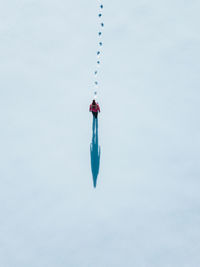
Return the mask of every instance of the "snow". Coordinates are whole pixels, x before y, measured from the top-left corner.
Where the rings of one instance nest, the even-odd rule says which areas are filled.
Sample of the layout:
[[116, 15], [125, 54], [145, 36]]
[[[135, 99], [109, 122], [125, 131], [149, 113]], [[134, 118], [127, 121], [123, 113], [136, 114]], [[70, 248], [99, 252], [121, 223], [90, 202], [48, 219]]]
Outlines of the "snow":
[[1, 152], [0, 183], [0, 208], [1, 212], [0, 229], [0, 265], [6, 267], [62, 267], [67, 266], [74, 267], [133, 267], [197, 267], [200, 263], [199, 252], [200, 248], [199, 213], [200, 202], [199, 191], [200, 164], [199, 91], [199, 64], [200, 60], [199, 13], [200, 4], [196, 1], [160, 1], [156, 0], [135, 2], [128, 0], [122, 4], [120, 0], [104, 2], [104, 18], [103, 55], [99, 74], [98, 101], [102, 111], [99, 116], [99, 143], [101, 147], [100, 168], [96, 188], [94, 188], [90, 163], [90, 145], [92, 141], [92, 117], [88, 111], [94, 92], [93, 86], [97, 44], [98, 1], [74, 1], [30, 0], [0, 2], [0, 28], [1, 32], [0, 53], [0, 118], [1, 122], [0, 141]]

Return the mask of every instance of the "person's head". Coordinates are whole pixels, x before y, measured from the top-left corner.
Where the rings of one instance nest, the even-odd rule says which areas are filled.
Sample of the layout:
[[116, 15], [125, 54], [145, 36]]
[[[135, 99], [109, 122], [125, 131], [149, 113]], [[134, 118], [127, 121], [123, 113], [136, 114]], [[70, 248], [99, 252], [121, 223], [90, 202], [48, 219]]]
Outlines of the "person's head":
[[92, 103], [94, 105], [96, 105], [96, 103], [94, 99]]

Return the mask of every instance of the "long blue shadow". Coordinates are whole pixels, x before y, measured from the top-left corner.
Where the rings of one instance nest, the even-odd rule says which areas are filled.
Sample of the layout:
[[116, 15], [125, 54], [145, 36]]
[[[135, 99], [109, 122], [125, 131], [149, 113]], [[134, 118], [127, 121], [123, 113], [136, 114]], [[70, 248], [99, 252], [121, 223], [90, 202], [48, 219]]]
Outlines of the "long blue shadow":
[[92, 131], [93, 131], [92, 138], [92, 143], [90, 145], [90, 149], [91, 163], [91, 167], [93, 179], [93, 184], [95, 189], [96, 188], [98, 175], [99, 174], [100, 160], [100, 147], [98, 143], [98, 117], [96, 120], [93, 115], [93, 124]]

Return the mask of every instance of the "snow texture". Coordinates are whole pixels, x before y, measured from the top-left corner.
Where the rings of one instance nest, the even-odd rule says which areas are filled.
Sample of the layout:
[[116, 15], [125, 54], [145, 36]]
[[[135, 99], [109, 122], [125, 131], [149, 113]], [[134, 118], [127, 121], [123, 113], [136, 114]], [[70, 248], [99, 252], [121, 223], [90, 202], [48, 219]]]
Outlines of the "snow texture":
[[94, 92], [94, 70], [96, 63], [98, 11], [99, 6], [98, 1], [7, 0], [0, 2], [0, 119], [1, 123], [0, 140], [0, 209], [1, 213], [0, 226], [0, 266], [5, 267], [141, 267], [200, 267], [200, 212], [200, 180], [200, 130], [199, 121], [200, 81], [199, 77], [200, 61], [200, 32], [199, 1], [170, 0], [166, 1], [155, 0], [127, 1], [112, 0], [104, 2], [104, 36], [102, 62], [99, 75], [98, 101], [101, 108], [98, 124], [98, 141], [101, 148], [100, 166], [97, 187], [93, 188], [90, 153], [90, 145], [92, 141], [92, 116], [88, 111]]

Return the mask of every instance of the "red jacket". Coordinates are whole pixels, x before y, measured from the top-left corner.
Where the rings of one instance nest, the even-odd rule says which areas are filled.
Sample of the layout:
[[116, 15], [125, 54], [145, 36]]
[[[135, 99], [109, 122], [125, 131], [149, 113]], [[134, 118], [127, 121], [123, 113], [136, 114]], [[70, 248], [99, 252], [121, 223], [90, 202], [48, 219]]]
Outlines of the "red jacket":
[[93, 112], [100, 112], [100, 108], [98, 104], [93, 105], [92, 103], [90, 106], [90, 111]]

